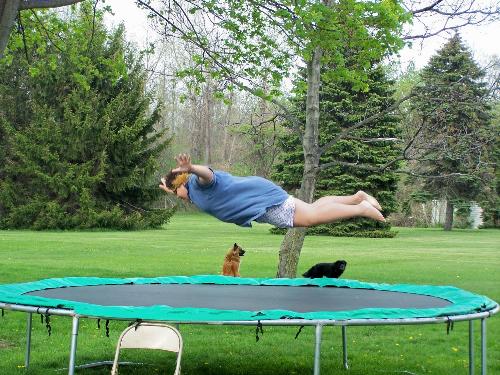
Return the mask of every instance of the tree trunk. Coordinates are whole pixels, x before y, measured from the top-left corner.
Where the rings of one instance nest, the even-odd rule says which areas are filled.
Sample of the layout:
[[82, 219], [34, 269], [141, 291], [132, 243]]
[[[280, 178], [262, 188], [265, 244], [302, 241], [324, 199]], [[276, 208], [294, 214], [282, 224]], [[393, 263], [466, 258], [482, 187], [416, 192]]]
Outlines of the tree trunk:
[[292, 278], [296, 277], [298, 263], [305, 236], [305, 232], [306, 228], [291, 228], [286, 233], [280, 248], [278, 269], [276, 277], [281, 278], [287, 277]]
[[7, 45], [10, 33], [15, 21], [17, 15], [19, 10], [20, 0], [0, 0], [0, 60], [4, 55], [4, 51]]
[[188, 139], [190, 139], [191, 144], [191, 148], [190, 152], [191, 156], [194, 160], [203, 160], [203, 151], [202, 153], [204, 139], [203, 137], [204, 135], [202, 118], [203, 104], [199, 99], [199, 97], [191, 93], [190, 98], [190, 106], [191, 120], [188, 124], [189, 135]]
[[231, 102], [226, 106], [226, 110], [223, 130], [224, 130], [223, 154], [223, 160], [227, 167], [231, 166], [232, 152], [232, 145], [234, 142], [234, 138], [228, 130], [232, 120], [232, 113], [234, 97], [234, 93], [231, 92], [229, 98]]
[[205, 116], [204, 120], [205, 124], [205, 145], [204, 155], [205, 165], [210, 165], [212, 162], [212, 141], [213, 131], [214, 109], [214, 102], [212, 85], [210, 79], [207, 86], [205, 101]]
[[454, 206], [453, 203], [451, 201], [447, 200], [446, 203], [446, 210], [445, 217], [444, 230], [447, 231], [452, 231], [453, 221]]
[[[303, 147], [305, 160], [304, 165], [303, 180], [298, 194], [298, 198], [310, 203], [313, 199], [317, 173], [319, 164], [319, 97], [320, 81], [321, 77], [320, 73], [322, 52], [321, 48], [316, 47], [311, 59], [307, 64], [307, 80], [306, 119], [305, 130], [303, 140]], [[296, 277], [298, 263], [305, 235], [305, 228], [291, 228], [287, 232], [281, 245], [279, 256], [279, 261], [277, 273], [277, 277], [287, 277], [291, 278]]]
[[39, 8], [54, 8], [74, 4], [83, 0], [46, 0], [42, 1], [38, 0], [23, 1], [19, 0], [0, 0], [0, 60], [4, 55], [4, 51], [7, 45], [10, 33], [19, 10]]

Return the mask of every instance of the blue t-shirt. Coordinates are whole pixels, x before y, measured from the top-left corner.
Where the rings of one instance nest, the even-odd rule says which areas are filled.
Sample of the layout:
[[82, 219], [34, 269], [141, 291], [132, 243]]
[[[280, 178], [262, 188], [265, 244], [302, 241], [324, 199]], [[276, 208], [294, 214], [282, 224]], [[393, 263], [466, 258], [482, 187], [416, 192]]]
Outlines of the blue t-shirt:
[[288, 197], [288, 193], [279, 186], [268, 180], [258, 176], [238, 177], [222, 171], [214, 171], [214, 177], [211, 183], [206, 185], [200, 184], [196, 175], [192, 174], [186, 184], [190, 200], [201, 210], [208, 213], [225, 222], [233, 223], [242, 226], [251, 227], [251, 221], [257, 218], [265, 213], [267, 208], [283, 203]]

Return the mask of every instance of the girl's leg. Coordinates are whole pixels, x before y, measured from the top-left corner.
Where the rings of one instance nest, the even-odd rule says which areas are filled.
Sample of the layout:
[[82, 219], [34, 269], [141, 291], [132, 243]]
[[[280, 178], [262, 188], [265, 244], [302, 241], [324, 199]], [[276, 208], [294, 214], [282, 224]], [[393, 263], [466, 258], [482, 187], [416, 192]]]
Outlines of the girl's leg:
[[374, 206], [377, 210], [381, 210], [381, 206], [375, 198], [361, 190], [356, 193], [356, 194], [348, 196], [326, 196], [319, 199], [312, 203], [313, 206], [318, 206], [331, 203], [333, 202], [346, 204], [351, 205], [358, 204], [365, 200]]
[[319, 198], [319, 199], [312, 203], [313, 206], [319, 206], [332, 203], [340, 203], [349, 205], [358, 204], [363, 200], [358, 200], [356, 196], [355, 195], [351, 195], [349, 196], [327, 196]]
[[[340, 203], [332, 199], [323, 199], [322, 204], [316, 204], [319, 200], [312, 204], [306, 203], [299, 199], [295, 198], [294, 227], [306, 227], [333, 222], [338, 220], [356, 217], [364, 217], [380, 221], [385, 221], [385, 219], [381, 213], [370, 203], [366, 199], [357, 204], [350, 204]], [[323, 197], [326, 198], [333, 198], [331, 197]]]

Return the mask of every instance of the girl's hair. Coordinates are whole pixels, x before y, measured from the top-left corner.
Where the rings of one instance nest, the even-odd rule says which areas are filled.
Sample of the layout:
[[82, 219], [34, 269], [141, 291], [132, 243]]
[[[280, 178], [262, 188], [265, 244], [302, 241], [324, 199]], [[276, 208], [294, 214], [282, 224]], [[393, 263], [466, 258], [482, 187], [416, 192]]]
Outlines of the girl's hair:
[[184, 184], [188, 181], [190, 174], [185, 172], [174, 172], [171, 170], [165, 177], [165, 183], [168, 188], [174, 190], [176, 189], [183, 184]]

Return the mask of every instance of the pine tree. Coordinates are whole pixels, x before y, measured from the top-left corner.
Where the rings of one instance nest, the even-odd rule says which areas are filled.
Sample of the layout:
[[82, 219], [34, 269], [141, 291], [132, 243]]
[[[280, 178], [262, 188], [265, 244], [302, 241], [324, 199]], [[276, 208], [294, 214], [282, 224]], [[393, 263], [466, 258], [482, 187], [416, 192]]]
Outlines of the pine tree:
[[[392, 82], [387, 78], [382, 66], [375, 65], [369, 70], [367, 83], [369, 87], [368, 92], [361, 92], [353, 87], [351, 83], [339, 80], [324, 80], [320, 94], [320, 143], [326, 144], [337, 136], [341, 131], [350, 127], [365, 117], [375, 113], [392, 104]], [[349, 137], [338, 142], [321, 157], [320, 164], [330, 163], [334, 160], [378, 167], [384, 165], [398, 154], [398, 149], [394, 142], [390, 141], [371, 142], [367, 139], [382, 138], [394, 138], [399, 135], [398, 118], [393, 115], [385, 115], [368, 127], [361, 128], [352, 132]], [[315, 199], [329, 195], [350, 195], [359, 190], [364, 190], [375, 195], [383, 207], [385, 215], [395, 210], [396, 203], [394, 199], [398, 177], [394, 172], [395, 164], [381, 174], [364, 169], [349, 166], [335, 165], [327, 168], [320, 172], [316, 183]], [[291, 133], [282, 140], [283, 147], [282, 160], [277, 167], [273, 178], [278, 181], [291, 193], [300, 186], [303, 164], [303, 153], [301, 144], [296, 134]], [[395, 232], [390, 232], [387, 224], [359, 218], [308, 228], [307, 234], [324, 234], [346, 236], [392, 237]], [[297, 115], [303, 117], [305, 106], [305, 96], [299, 91], [294, 100]], [[296, 88], [300, 87], [304, 81], [297, 81]]]
[[2, 179], [0, 187], [0, 226], [10, 228], [90, 228], [101, 227], [123, 229], [157, 227], [166, 222], [173, 212], [149, 210], [148, 205], [159, 193], [154, 175], [156, 171], [156, 157], [168, 144], [154, 128], [158, 120], [160, 108], [153, 105], [153, 98], [145, 91], [146, 74], [137, 53], [125, 43], [123, 26], [110, 33], [105, 27], [101, 10], [94, 13], [90, 3], [83, 3], [68, 16], [61, 19], [55, 12], [41, 12], [36, 15], [22, 15], [20, 33], [11, 38], [10, 56], [0, 67], [0, 108], [9, 108], [0, 112], [0, 129], [5, 135], [2, 142], [5, 150], [0, 156], [6, 160], [0, 168]]
[[423, 189], [434, 198], [446, 200], [446, 218], [444, 230], [452, 230], [454, 206], [457, 202], [473, 200], [481, 193], [485, 180], [490, 178], [491, 172], [487, 162], [491, 141], [490, 116], [486, 85], [483, 80], [486, 73], [475, 63], [471, 53], [463, 43], [460, 37], [457, 33], [432, 58], [421, 74], [422, 84], [415, 89], [416, 96], [413, 102], [413, 107], [420, 117], [422, 122], [421, 143], [426, 145], [426, 153], [423, 159], [416, 165], [415, 170], [418, 174], [435, 177], [425, 179]]

